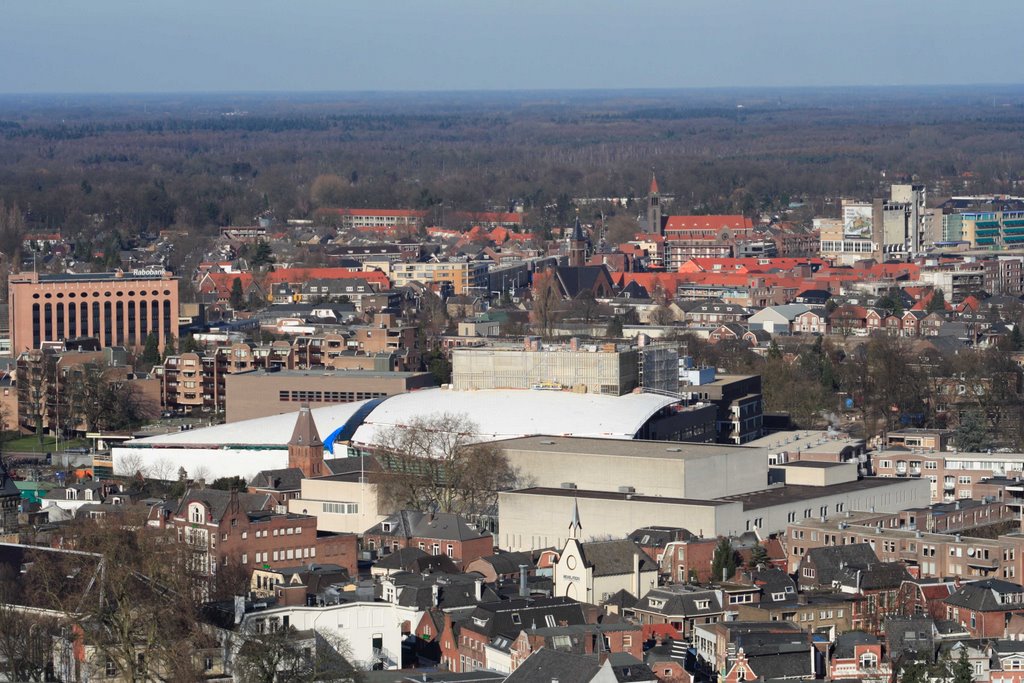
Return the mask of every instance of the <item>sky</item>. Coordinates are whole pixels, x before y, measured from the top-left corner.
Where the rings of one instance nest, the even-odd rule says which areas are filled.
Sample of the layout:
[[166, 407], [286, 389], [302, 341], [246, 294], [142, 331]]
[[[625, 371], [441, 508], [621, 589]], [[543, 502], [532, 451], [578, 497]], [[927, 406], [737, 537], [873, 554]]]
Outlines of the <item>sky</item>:
[[4, 36], [0, 44], [0, 93], [225, 92], [527, 90], [722, 87], [989, 84], [1024, 83], [1024, 6], [1017, 0], [648, 0], [1, 0], [0, 5]]

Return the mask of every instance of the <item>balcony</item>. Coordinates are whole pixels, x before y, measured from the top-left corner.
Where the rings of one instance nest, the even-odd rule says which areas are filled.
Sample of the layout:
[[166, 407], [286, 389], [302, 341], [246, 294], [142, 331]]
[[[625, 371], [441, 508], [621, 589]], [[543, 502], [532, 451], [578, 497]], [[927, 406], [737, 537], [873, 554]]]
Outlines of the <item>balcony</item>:
[[943, 489], [950, 491], [954, 490], [956, 485], [954, 480], [946, 480], [943, 484]]
[[922, 471], [920, 466], [910, 466], [909, 471], [910, 475], [918, 477], [921, 476]]
[[974, 557], [967, 557], [966, 562], [967, 566], [990, 570], [994, 570], [998, 569], [999, 565], [996, 559], [992, 558], [987, 559], [979, 556]]
[[895, 474], [898, 476], [906, 476], [908, 469], [907, 463], [903, 461], [898, 461], [895, 466]]

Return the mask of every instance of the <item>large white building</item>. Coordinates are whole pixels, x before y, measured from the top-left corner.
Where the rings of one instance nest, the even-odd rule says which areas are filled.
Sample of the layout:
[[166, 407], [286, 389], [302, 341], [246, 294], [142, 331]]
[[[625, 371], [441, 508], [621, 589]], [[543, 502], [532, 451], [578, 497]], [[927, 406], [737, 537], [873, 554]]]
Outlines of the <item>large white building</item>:
[[[350, 448], [375, 447], [383, 430], [403, 427], [416, 418], [450, 414], [467, 416], [476, 426], [480, 441], [492, 441], [537, 434], [593, 437], [603, 439], [632, 439], [644, 436], [661, 421], [674, 422], [680, 416], [670, 410], [676, 399], [659, 395], [634, 393], [621, 396], [546, 391], [512, 390], [456, 391], [447, 389], [427, 389], [380, 399], [315, 408], [311, 411], [326, 448], [338, 458], [350, 454]], [[249, 478], [262, 470], [287, 468], [287, 444], [295, 424], [296, 413], [287, 413], [204, 428], [134, 439], [112, 449], [114, 474], [129, 475], [142, 468], [152, 476], [175, 478], [180, 467], [195, 478], [201, 472], [207, 479], [235, 475]]]
[[889, 478], [858, 478], [858, 462], [793, 462], [770, 465], [768, 448], [641, 441], [603, 443], [591, 439], [536, 437], [503, 442], [511, 463], [534, 486], [499, 494], [499, 546], [513, 551], [565, 546], [571, 535], [568, 523], [577, 509], [582, 526], [581, 539], [622, 538], [635, 529], [653, 525], [682, 527], [702, 536], [735, 535], [750, 531], [764, 535], [782, 531], [795, 520], [828, 517], [856, 510], [891, 512], [930, 504], [929, 483], [925, 480]]

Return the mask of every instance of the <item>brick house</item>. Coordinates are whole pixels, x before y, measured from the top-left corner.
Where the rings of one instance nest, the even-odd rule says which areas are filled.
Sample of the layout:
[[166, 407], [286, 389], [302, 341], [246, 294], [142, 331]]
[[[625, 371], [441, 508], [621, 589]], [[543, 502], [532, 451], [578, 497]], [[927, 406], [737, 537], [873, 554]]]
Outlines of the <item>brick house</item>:
[[[641, 627], [624, 622], [603, 624], [584, 624], [523, 629], [509, 647], [510, 657], [510, 672], [514, 670], [534, 652], [542, 648], [547, 648], [562, 652], [586, 655], [612, 653], [626, 653], [638, 659], [643, 659], [643, 640]], [[493, 656], [489, 654], [488, 659], [493, 669]]]
[[452, 672], [460, 673], [488, 668], [487, 655], [488, 647], [509, 648], [525, 628], [581, 625], [586, 623], [582, 605], [574, 600], [562, 597], [533, 600], [517, 599], [478, 605], [465, 619], [455, 622], [446, 615], [443, 632], [440, 639], [441, 662]]
[[450, 513], [423, 513], [407, 510], [394, 514], [367, 530], [363, 536], [364, 547], [369, 550], [376, 550], [383, 555], [404, 548], [418, 548], [432, 555], [447, 555], [461, 568], [476, 560], [493, 554], [494, 542], [492, 535], [469, 524], [460, 516]]
[[669, 624], [685, 637], [692, 635], [694, 625], [715, 623], [724, 617], [723, 591], [684, 584], [674, 584], [669, 586], [654, 588], [641, 598], [631, 610], [627, 610], [639, 624]]
[[986, 579], [981, 581], [966, 583], [946, 599], [946, 618], [960, 624], [975, 638], [1003, 638], [1013, 614], [1024, 612], [1024, 586], [999, 579]]
[[851, 631], [837, 636], [829, 668], [830, 679], [854, 679], [864, 681], [889, 681], [892, 674], [890, 662], [883, 656], [883, 643], [874, 635], [857, 631]]
[[168, 527], [176, 529], [178, 540], [190, 544], [196, 552], [194, 569], [212, 578], [223, 568], [234, 567], [249, 573], [256, 566], [267, 568], [290, 567], [307, 562], [326, 562], [340, 565], [352, 575], [357, 573], [357, 540], [354, 534], [318, 534], [315, 516], [274, 512], [270, 496], [212, 489], [192, 489], [186, 492], [175, 509], [168, 512], [162, 522]]

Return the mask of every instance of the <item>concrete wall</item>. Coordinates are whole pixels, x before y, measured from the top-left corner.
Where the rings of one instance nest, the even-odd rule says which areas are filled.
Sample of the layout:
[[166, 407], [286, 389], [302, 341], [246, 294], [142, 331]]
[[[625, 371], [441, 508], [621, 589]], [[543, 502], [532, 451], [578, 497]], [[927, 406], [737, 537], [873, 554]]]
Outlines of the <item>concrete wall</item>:
[[[328, 479], [303, 479], [301, 486], [301, 498], [290, 500], [288, 504], [289, 512], [307, 514], [317, 517], [317, 529], [321, 531], [362, 533], [387, 517], [378, 512], [377, 493], [375, 484], [362, 484], [350, 481], [335, 481]], [[356, 513], [325, 512], [325, 503], [352, 503], [358, 506]]]
[[[509, 461], [532, 486], [557, 488], [564, 482], [573, 482], [579, 489], [616, 492], [620, 486], [633, 486], [639, 495], [708, 499], [760, 490], [767, 486], [768, 478], [767, 455], [765, 449], [738, 449], [730, 451], [716, 448], [711, 456], [698, 459], [594, 454], [586, 453], [534, 451], [509, 448], [505, 451]], [[662, 452], [675, 445], [654, 446]]]
[[636, 351], [619, 352], [554, 350], [528, 351], [521, 349], [454, 349], [452, 355], [453, 366], [452, 385], [457, 390], [507, 388], [527, 389], [536, 384], [552, 381], [565, 387], [585, 386], [588, 392], [615, 395], [625, 394], [639, 385]]
[[240, 476], [248, 480], [262, 470], [287, 468], [288, 464], [287, 448], [262, 450], [219, 448], [143, 448], [127, 446], [114, 446], [112, 452], [114, 474], [118, 476], [131, 476], [140, 465], [150, 477], [168, 480], [177, 480], [179, 467], [184, 467], [190, 477], [204, 476], [209, 481], [221, 477]]
[[850, 481], [855, 481], [857, 477], [857, 466], [855, 462], [841, 464], [837, 463], [825, 463], [830, 466], [821, 467], [786, 464], [776, 466], [785, 471], [785, 482], [789, 485], [827, 486]]
[[570, 496], [549, 496], [508, 492], [499, 494], [499, 531], [497, 538], [499, 547], [506, 550], [529, 550], [553, 547], [562, 549], [570, 536], [569, 527], [574, 501], [578, 504], [582, 526], [580, 537], [583, 541], [622, 538], [635, 529], [652, 525], [682, 526], [696, 533], [712, 534], [718, 525], [717, 518], [722, 514], [720, 509], [741, 508], [740, 504], [732, 503], [720, 506], [697, 503], [690, 505], [638, 501], [574, 498]]
[[894, 479], [881, 485], [844, 491], [832, 491], [823, 486], [819, 497], [785, 500], [775, 505], [745, 509], [742, 502], [673, 502], [621, 497], [593, 498], [508, 492], [499, 495], [499, 547], [510, 550], [527, 550], [551, 547], [562, 548], [568, 537], [573, 501], [578, 503], [584, 540], [624, 537], [633, 530], [650, 525], [682, 527], [702, 536], [735, 535], [757, 528], [763, 533], [783, 532], [791, 521], [820, 516], [824, 506], [826, 516], [842, 511], [875, 510], [879, 512], [893, 512], [930, 504], [929, 482], [922, 479]]

